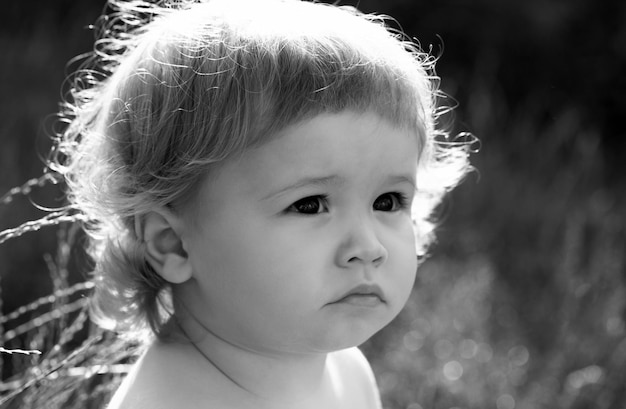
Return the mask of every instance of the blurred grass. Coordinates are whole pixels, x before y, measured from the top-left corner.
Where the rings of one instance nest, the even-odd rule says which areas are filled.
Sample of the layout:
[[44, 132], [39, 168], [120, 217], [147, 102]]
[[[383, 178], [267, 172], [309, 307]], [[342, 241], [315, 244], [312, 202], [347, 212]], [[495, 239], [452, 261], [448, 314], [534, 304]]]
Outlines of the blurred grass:
[[[473, 7], [449, 1], [410, 15], [410, 2], [395, 0], [383, 4], [364, 0], [363, 8], [416, 18], [400, 22], [407, 30], [413, 26], [434, 29], [424, 36], [442, 33], [447, 49], [439, 63], [444, 89], [460, 101], [455, 117], [460, 131], [470, 130], [482, 140], [481, 152], [473, 157], [477, 170], [446, 201], [440, 212], [439, 243], [433, 248], [431, 257], [421, 266], [413, 295], [400, 317], [363, 346], [376, 372], [386, 409], [519, 408], [622, 408], [626, 406], [625, 256], [626, 252], [625, 177], [619, 169], [624, 157], [617, 142], [624, 133], [613, 125], [617, 119], [597, 112], [616, 110], [599, 85], [622, 83], [619, 68], [594, 55], [594, 64], [605, 64], [566, 89], [553, 86], [584, 71], [562, 72], [563, 63], [576, 68], [591, 63], [587, 49], [571, 61], [546, 60], [546, 44], [567, 44], [567, 39], [593, 45], [593, 38], [585, 39], [565, 25], [586, 15], [589, 1], [575, 0], [560, 21], [556, 14], [545, 13], [541, 30], [521, 39], [524, 27], [507, 31], [494, 19], [494, 12], [510, 6], [509, 19], [516, 7], [541, 11], [541, 2], [503, 2], [497, 7], [487, 0], [473, 4], [493, 7], [477, 21], [475, 15], [452, 12], [460, 8], [469, 13]], [[0, 347], [42, 350], [42, 355], [0, 354], [2, 369], [1, 398], [25, 381], [42, 378], [16, 397], [7, 407], [101, 407], [125, 366], [98, 366], [107, 363], [126, 364], [134, 349], [87, 325], [80, 301], [87, 288], [65, 296], [60, 291], [83, 281], [87, 268], [80, 248], [83, 240], [69, 225], [33, 232], [0, 245], [0, 338], [5, 339], [17, 328], [27, 324], [25, 333]], [[40, 175], [43, 164], [36, 154], [45, 154], [47, 132], [42, 118], [55, 112], [66, 60], [89, 49], [92, 35], [82, 27], [94, 20], [100, 8], [72, 5], [62, 26], [56, 23], [62, 10], [28, 19], [19, 32], [2, 31], [0, 41], [5, 64], [1, 64], [0, 193]], [[0, 207], [0, 230], [43, 216], [30, 202], [54, 207], [63, 201], [57, 186], [45, 185]], [[14, 319], [5, 319], [22, 306], [49, 293], [59, 296]], [[532, 43], [524, 52], [498, 52], [507, 40]], [[596, 39], [600, 44], [624, 44], [626, 29], [620, 28], [610, 40]], [[41, 320], [70, 303], [78, 303], [76, 312], [58, 313], [47, 323]], [[611, 26], [608, 19], [602, 27], [590, 26], [589, 35]], [[543, 58], [529, 59], [525, 52], [534, 48]], [[473, 38], [475, 49], [458, 47], [468, 41]], [[597, 98], [588, 98], [595, 86]], [[85, 340], [94, 343], [80, 350]]]

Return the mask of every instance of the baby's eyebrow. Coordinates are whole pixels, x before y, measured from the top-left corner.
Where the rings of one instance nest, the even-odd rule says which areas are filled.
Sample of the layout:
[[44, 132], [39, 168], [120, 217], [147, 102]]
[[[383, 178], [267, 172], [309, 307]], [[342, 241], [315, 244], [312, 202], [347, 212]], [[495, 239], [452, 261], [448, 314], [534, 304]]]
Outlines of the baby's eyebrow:
[[310, 186], [320, 186], [339, 185], [343, 182], [343, 178], [337, 175], [330, 175], [332, 176], [316, 177], [306, 177], [299, 179], [292, 183], [273, 192], [262, 198], [262, 200], [267, 200], [274, 197], [279, 196], [284, 193], [289, 191], [296, 190], [303, 187]]
[[409, 184], [414, 187], [417, 188], [416, 183], [416, 176], [411, 174], [410, 175], [406, 175], [402, 174], [404, 175], [394, 175], [390, 176], [387, 180], [387, 183], [392, 184], [401, 184], [405, 183]]

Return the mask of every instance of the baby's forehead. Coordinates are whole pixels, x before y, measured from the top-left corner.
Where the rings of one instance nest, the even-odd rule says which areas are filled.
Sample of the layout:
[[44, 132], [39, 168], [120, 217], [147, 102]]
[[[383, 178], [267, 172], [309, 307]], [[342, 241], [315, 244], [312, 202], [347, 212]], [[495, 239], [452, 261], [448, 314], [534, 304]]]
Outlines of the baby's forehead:
[[356, 193], [370, 195], [373, 190], [392, 185], [415, 186], [419, 151], [419, 144], [413, 132], [396, 126], [373, 112], [359, 113], [345, 111], [331, 114], [326, 113], [286, 128], [270, 141], [248, 150], [236, 157], [225, 160], [204, 188], [207, 193], [205, 197], [221, 200], [233, 192], [243, 192], [252, 199], [262, 202], [289, 198], [300, 193], [323, 190], [337, 194]]
[[[292, 165], [301, 166], [300, 160], [304, 161], [311, 156], [324, 152], [319, 163], [323, 163], [324, 156], [332, 156], [337, 157], [353, 155], [357, 151], [363, 158], [370, 157], [384, 165], [384, 157], [388, 152], [393, 150], [398, 142], [405, 143], [409, 146], [417, 147], [414, 153], [419, 154], [423, 144], [422, 133], [419, 127], [400, 124], [371, 109], [362, 111], [347, 109], [339, 112], [323, 111], [288, 125], [259, 142], [255, 146], [251, 146], [248, 151], [263, 150], [270, 150], [279, 151], [285, 158], [292, 157]], [[401, 139], [396, 135], [402, 135]], [[418, 159], [411, 157], [414, 161]]]

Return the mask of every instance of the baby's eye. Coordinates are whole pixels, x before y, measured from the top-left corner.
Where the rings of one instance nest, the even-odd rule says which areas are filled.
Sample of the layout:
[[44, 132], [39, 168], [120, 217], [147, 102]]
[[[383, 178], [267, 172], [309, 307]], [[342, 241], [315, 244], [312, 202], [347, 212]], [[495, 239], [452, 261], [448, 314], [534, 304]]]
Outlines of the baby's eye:
[[392, 212], [401, 210], [406, 208], [406, 198], [403, 194], [395, 192], [392, 192], [383, 194], [376, 198], [373, 204], [373, 210], [378, 211]]
[[322, 195], [318, 195], [314, 196], [306, 197], [297, 201], [290, 206], [287, 210], [289, 212], [293, 212], [297, 213], [310, 215], [317, 214], [328, 211], [327, 202], [327, 197]]

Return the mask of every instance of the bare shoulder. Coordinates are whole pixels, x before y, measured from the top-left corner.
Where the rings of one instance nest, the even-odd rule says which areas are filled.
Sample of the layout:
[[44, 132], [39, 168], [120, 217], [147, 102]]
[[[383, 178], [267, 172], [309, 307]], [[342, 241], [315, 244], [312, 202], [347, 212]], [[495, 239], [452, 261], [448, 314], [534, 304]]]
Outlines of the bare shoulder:
[[197, 362], [182, 350], [171, 345], [157, 343], [147, 349], [134, 366], [114, 395], [106, 409], [177, 409], [181, 407], [181, 397], [185, 397], [184, 407], [190, 409], [204, 406], [209, 399], [205, 395], [207, 389], [206, 385], [199, 386], [199, 377], [195, 371], [198, 367]]
[[[117, 390], [106, 409], [142, 409], [146, 408], [165, 409], [167, 404], [161, 397], [159, 392], [163, 390], [162, 385], [167, 382], [164, 376], [155, 376], [158, 372], [158, 368], [161, 364], [162, 359], [154, 359], [156, 347], [151, 346], [137, 361], [120, 386]], [[169, 371], [162, 374], [167, 376]]]
[[343, 387], [350, 392], [345, 395], [354, 397], [357, 401], [348, 403], [350, 407], [356, 407], [370, 409], [378, 409], [382, 408], [380, 397], [374, 374], [368, 361], [361, 351], [357, 347], [334, 352], [329, 356]]

